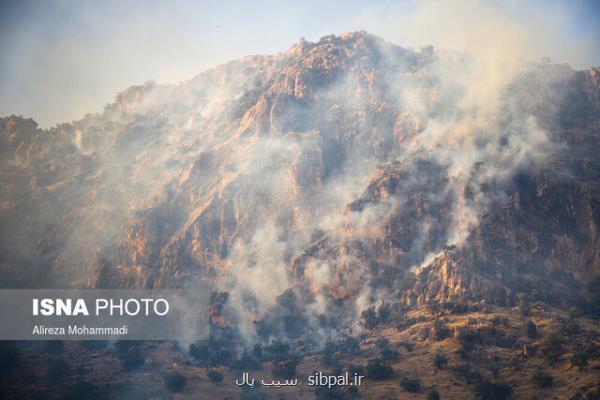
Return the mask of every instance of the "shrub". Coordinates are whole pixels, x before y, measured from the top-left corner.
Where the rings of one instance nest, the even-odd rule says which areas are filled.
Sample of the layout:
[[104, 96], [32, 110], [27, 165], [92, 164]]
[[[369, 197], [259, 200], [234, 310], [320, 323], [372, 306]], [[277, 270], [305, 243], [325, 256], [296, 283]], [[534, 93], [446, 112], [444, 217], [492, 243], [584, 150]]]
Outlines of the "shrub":
[[441, 318], [440, 320], [439, 318], [434, 321], [433, 326], [433, 336], [434, 340], [440, 341], [446, 339], [450, 334], [450, 330], [446, 327], [445, 323]]
[[379, 338], [376, 343], [376, 347], [381, 350], [386, 349], [390, 347], [390, 343], [389, 339], [382, 337], [383, 338]]
[[49, 381], [57, 381], [63, 377], [68, 373], [69, 369], [69, 365], [66, 359], [62, 357], [58, 357], [51, 360], [49, 363], [47, 371], [47, 377]]
[[349, 386], [346, 391], [348, 395], [352, 398], [358, 397], [359, 395], [359, 389], [355, 386]]
[[595, 316], [600, 316], [600, 276], [596, 276], [587, 286], [587, 291], [589, 299], [586, 309], [587, 312]]
[[283, 361], [275, 362], [273, 367], [272, 372], [275, 377], [286, 379], [290, 379], [294, 377], [296, 373], [296, 369], [298, 362], [296, 359], [292, 358]]
[[479, 383], [484, 379], [481, 373], [470, 365], [464, 362], [463, 364], [456, 366], [453, 370], [454, 373], [465, 380], [467, 384], [475, 383]]
[[0, 341], [0, 372], [4, 373], [14, 368], [18, 365], [19, 361], [20, 353], [17, 347], [13, 342], [5, 341]]
[[126, 355], [122, 358], [122, 366], [124, 370], [129, 371], [141, 366], [145, 363], [145, 358], [140, 348], [138, 347], [133, 347], [128, 350]]
[[403, 341], [399, 343], [400, 345], [401, 346], [405, 348], [408, 352], [412, 352], [414, 348], [414, 343], [406, 341]]
[[[268, 398], [265, 392], [260, 388], [249, 388], [248, 386], [244, 386], [242, 389], [238, 398], [240, 400], [267, 400]], [[228, 399], [228, 397], [227, 397], [223, 399]]]
[[356, 375], [364, 375], [364, 367], [360, 365], [352, 364], [351, 364], [346, 368], [350, 375], [358, 374]]
[[581, 328], [579, 324], [573, 319], [571, 319], [567, 321], [565, 326], [563, 327], [562, 332], [568, 335], [572, 335], [581, 333]]
[[457, 338], [460, 344], [459, 354], [464, 358], [467, 358], [468, 354], [472, 351], [476, 344], [479, 339], [479, 334], [470, 327], [465, 327], [458, 332]]
[[360, 351], [360, 347], [359, 340], [353, 337], [349, 336], [345, 338], [340, 342], [339, 347], [340, 351], [351, 354]]
[[380, 351], [380, 355], [381, 359], [386, 360], [396, 360], [400, 358], [400, 354], [398, 350], [392, 348], [388, 339], [386, 338], [380, 338], [376, 344], [377, 347]]
[[440, 400], [440, 396], [439, 392], [435, 389], [432, 389], [429, 393], [427, 399], [430, 400]]
[[208, 358], [208, 348], [206, 345], [200, 344], [190, 344], [189, 347], [189, 355], [193, 358], [197, 360], [202, 362], [206, 362]]
[[440, 353], [436, 353], [436, 354], [434, 357], [433, 362], [436, 368], [441, 369], [442, 369], [447, 365], [448, 361], [447, 357]]
[[463, 300], [458, 298], [454, 295], [452, 300], [445, 302], [441, 304], [441, 309], [448, 311], [452, 314], [463, 314], [469, 311], [469, 307], [467, 303]]
[[259, 343], [257, 344], [255, 344], [252, 350], [252, 354], [255, 358], [256, 359], [260, 361], [264, 361], [264, 353], [263, 346]]
[[308, 322], [306, 318], [298, 313], [296, 314], [285, 315], [281, 317], [283, 325], [284, 330], [288, 337], [296, 338], [301, 336], [305, 332]]
[[272, 318], [265, 318], [267, 317], [255, 321], [255, 327], [257, 334], [260, 338], [265, 340], [272, 336], [275, 336], [279, 334], [277, 325], [272, 321]]
[[228, 341], [223, 339], [218, 339], [212, 338], [207, 341], [196, 344], [191, 344], [189, 347], [189, 352], [190, 356], [203, 365], [210, 366], [229, 365], [232, 361], [234, 356]]
[[63, 397], [60, 398], [63, 400], [82, 400], [86, 399], [90, 400], [95, 399], [101, 399], [106, 397], [106, 393], [101, 393], [97, 384], [89, 381], [82, 380], [75, 383], [75, 384], [69, 387]]
[[409, 392], [414, 393], [420, 392], [421, 387], [420, 382], [421, 381], [417, 378], [412, 379], [407, 377], [403, 377], [401, 380], [400, 384], [402, 388]]
[[329, 388], [325, 386], [317, 386], [314, 391], [315, 399], [320, 400], [344, 400], [345, 396], [343, 392], [339, 391], [336, 387]]
[[166, 375], [164, 382], [165, 386], [169, 392], [174, 393], [181, 392], [187, 383], [187, 379], [181, 374], [175, 371]]
[[518, 309], [522, 316], [528, 316], [530, 311], [530, 303], [527, 294], [523, 293], [518, 293], [517, 295]]
[[363, 318], [363, 324], [365, 328], [369, 329], [373, 328], [377, 326], [379, 322], [377, 316], [377, 314], [374, 307], [370, 307], [362, 312], [361, 315], [362, 320]]
[[378, 323], [386, 323], [389, 321], [391, 313], [391, 308], [389, 304], [390, 303], [382, 303], [378, 308], [377, 313]]
[[148, 396], [145, 388], [129, 379], [123, 381], [117, 382], [111, 385], [107, 390], [109, 395], [102, 397], [102, 400], [107, 399], [116, 399], [139, 400], [145, 400]]
[[538, 371], [534, 373], [532, 378], [536, 385], [542, 388], [544, 388], [548, 387], [552, 385], [554, 381], [554, 378], [549, 374], [545, 372], [541, 371]]
[[212, 383], [218, 383], [223, 381], [223, 375], [219, 372], [215, 370], [208, 370], [206, 374], [209, 379]]
[[139, 341], [127, 340], [119, 340], [114, 344], [115, 350], [119, 353], [121, 353], [125, 354], [132, 348], [141, 346], [141, 342]]
[[512, 388], [508, 383], [499, 381], [489, 381], [485, 380], [476, 385], [475, 392], [481, 400], [502, 400], [510, 398], [513, 392]]
[[273, 341], [271, 344], [265, 347], [265, 351], [271, 356], [270, 358], [277, 361], [281, 361], [289, 358], [289, 354], [291, 351], [291, 346], [287, 343], [280, 341]]
[[237, 370], [250, 371], [258, 370], [262, 368], [260, 361], [256, 359], [256, 357], [244, 351], [240, 357], [232, 362], [232, 368]]
[[45, 342], [44, 348], [47, 353], [54, 354], [58, 354], [63, 352], [64, 350], [64, 344], [62, 340], [49, 340]]
[[377, 359], [375, 360], [371, 360], [367, 363], [366, 370], [366, 376], [371, 379], [376, 380], [382, 380], [387, 379], [393, 376], [393, 370], [390, 365], [381, 360]]
[[537, 338], [539, 335], [537, 329], [537, 327], [533, 321], [529, 320], [526, 325], [526, 331], [528, 338], [533, 339]]
[[500, 371], [500, 367], [499, 363], [495, 360], [491, 360], [488, 365], [488, 369], [492, 374], [492, 376], [496, 379]]
[[400, 358], [400, 354], [398, 350], [390, 348], [387, 348], [382, 350], [380, 354], [382, 359], [385, 360], [397, 360]]
[[576, 366], [581, 370], [582, 370], [588, 365], [588, 361], [590, 356], [590, 354], [584, 350], [580, 349], [576, 349], [573, 353], [570, 360], [571, 366]]
[[[596, 388], [595, 388], [591, 390], [586, 393], [585, 400], [600, 400], [600, 385], [597, 385]], [[583, 400], [583, 396], [577, 397], [576, 397], [578, 393], [581, 394], [579, 393], [581, 392], [577, 392], [575, 396], [573, 398], [579, 399]]]
[[326, 232], [322, 230], [317, 228], [318, 229], [313, 230], [312, 235], [311, 233], [311, 238], [310, 243], [318, 241], [323, 238], [326, 234]]
[[439, 315], [441, 314], [440, 309], [440, 304], [435, 300], [429, 300], [431, 301], [427, 302], [425, 306], [427, 309], [434, 317]]
[[553, 362], [558, 360], [562, 355], [564, 350], [563, 347], [563, 340], [559, 335], [555, 333], [551, 333], [546, 337], [542, 343], [542, 347], [544, 355], [548, 360]]
[[322, 360], [326, 365], [330, 365], [330, 366], [336, 363], [339, 359], [336, 355], [336, 347], [334, 343], [330, 341], [328, 341], [325, 345], [322, 352]]

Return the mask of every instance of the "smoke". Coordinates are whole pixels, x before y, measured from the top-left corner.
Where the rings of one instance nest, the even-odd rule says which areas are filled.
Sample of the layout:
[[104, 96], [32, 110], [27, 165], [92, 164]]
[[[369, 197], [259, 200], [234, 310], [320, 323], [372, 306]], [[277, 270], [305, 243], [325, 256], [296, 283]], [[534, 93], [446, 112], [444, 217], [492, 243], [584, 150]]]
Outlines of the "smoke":
[[[425, 93], [422, 98], [413, 97], [404, 111], [420, 115], [424, 128], [412, 141], [409, 148], [404, 152], [403, 157], [409, 157], [419, 153], [431, 154], [438, 163], [446, 167], [449, 181], [447, 189], [455, 195], [452, 226], [448, 239], [448, 244], [461, 245], [482, 214], [488, 211], [492, 205], [498, 204], [507, 198], [503, 190], [514, 173], [520, 169], [537, 163], [552, 153], [553, 147], [543, 129], [538, 126], [536, 117], [526, 110], [513, 107], [510, 87], [518, 83], [528, 67], [526, 64], [506, 63], [466, 55], [448, 59], [442, 55], [430, 65], [436, 81], [435, 93]], [[423, 113], [428, 103], [434, 103], [428, 116]]]
[[503, 62], [512, 64], [519, 60], [537, 61], [548, 57], [557, 63], [567, 63], [578, 69], [589, 68], [597, 63], [598, 34], [596, 30], [586, 31], [587, 35], [578, 35], [571, 30], [572, 23], [583, 23], [588, 18], [597, 19], [598, 13], [597, 6], [584, 7], [583, 3], [546, 2], [542, 4], [519, 2], [493, 2], [482, 0], [455, 1], [451, 0], [435, 1], [419, 1], [408, 11], [402, 7], [388, 7], [384, 10], [373, 8], [362, 13], [357, 22], [365, 29], [402, 46], [418, 48], [430, 44], [439, 49], [464, 52], [480, 56], [491, 63]]
[[[476, 8], [482, 15], [473, 29], [480, 34], [471, 54], [423, 49], [421, 53], [400, 54], [388, 44], [378, 43], [383, 60], [379, 64], [394, 67], [382, 71], [385, 94], [404, 120], [414, 121], [409, 128], [402, 126], [392, 149], [384, 153], [356, 145], [347, 150], [356, 164], [344, 164], [336, 174], [336, 183], [330, 186], [325, 182], [321, 193], [329, 203], [338, 205], [356, 196], [356, 188], [369, 177], [363, 171], [373, 171], [373, 162], [397, 159], [409, 165], [425, 158], [443, 167], [446, 180], [426, 201], [431, 205], [449, 206], [449, 219], [425, 218], [418, 222], [417, 233], [408, 242], [410, 269], [425, 264], [447, 245], [461, 247], [483, 215], [506, 201], [511, 180], [518, 171], [535, 167], [556, 152], [559, 146], [550, 140], [538, 119], [555, 112], [562, 95], [560, 90], [552, 91], [547, 88], [560, 87], [569, 77], [571, 72], [557, 73], [551, 68], [539, 70], [539, 65], [526, 62], [518, 57], [524, 53], [523, 44], [530, 32], [489, 10]], [[323, 213], [319, 228], [327, 232], [331, 241], [346, 244], [355, 238], [371, 243], [391, 232], [383, 232], [390, 214], [403, 215], [404, 208], [415, 207], [405, 199], [412, 193], [431, 189], [425, 181], [431, 177], [417, 174], [409, 169], [409, 175], [403, 177], [404, 190], [358, 212], [345, 213], [340, 219], [339, 207]], [[308, 285], [317, 297], [318, 309], [323, 310], [322, 293], [337, 283], [337, 288], [356, 285], [351, 275], [364, 277], [365, 259], [355, 259], [350, 263], [339, 255], [324, 255], [307, 264], [304, 274]], [[322, 96], [326, 99], [333, 99], [341, 109], [354, 111], [368, 103], [369, 90], [361, 87], [364, 75], [349, 73]], [[388, 293], [372, 290], [364, 279], [356, 298], [357, 314], [370, 303], [390, 297]], [[361, 128], [369, 132], [371, 146], [379, 140], [385, 142], [387, 138], [379, 136], [378, 127], [368, 127], [369, 119]], [[526, 94], [514, 88], [533, 84], [532, 92]], [[542, 83], [532, 81], [532, 74], [541, 74]], [[344, 280], [333, 282], [336, 275], [347, 274]], [[456, 25], [464, 30], [465, 20]], [[354, 143], [362, 143], [359, 133]], [[359, 121], [365, 117], [358, 111]], [[414, 58], [423, 64], [415, 65]], [[350, 182], [347, 186], [338, 182]]]
[[[276, 114], [272, 108], [266, 127], [239, 143], [233, 164], [250, 187], [244, 187], [244, 212], [258, 216], [236, 239], [229, 255], [221, 289], [232, 294], [230, 306], [248, 343], [257, 340], [254, 321], [278, 313], [277, 297], [290, 287], [299, 290], [289, 267], [294, 258], [314, 243], [316, 231], [326, 236], [325, 248], [303, 264], [302, 283], [311, 294], [302, 311], [313, 328], [326, 336], [333, 333], [319, 328], [318, 315], [332, 313], [330, 298], [352, 300], [340, 319], [355, 325], [362, 311], [378, 301], [393, 299], [397, 294], [387, 289], [373, 287], [368, 270], [370, 257], [399, 263], [408, 271], [425, 264], [447, 245], [462, 246], [483, 215], [507, 200], [510, 181], [517, 171], [537, 165], [557, 151], [530, 105], [539, 101], [534, 89], [529, 100], [514, 88], [530, 83], [530, 75], [538, 66], [515, 58], [519, 51], [508, 48], [514, 37], [499, 47], [504, 54], [473, 54], [439, 51], [424, 48], [421, 52], [401, 51], [387, 43], [375, 41], [378, 65], [365, 64], [363, 70], [344, 71], [314, 93], [313, 105], [290, 102]], [[389, 162], [400, 162], [399, 189], [391, 192], [374, 188], [377, 198], [366, 187], [389, 169]], [[396, 233], [395, 223], [410, 226], [399, 248], [391, 248], [388, 254], [370, 253]], [[547, 80], [541, 84], [542, 88], [555, 86], [567, 78], [569, 74], [544, 74]], [[551, 109], [559, 102], [560, 92], [542, 95], [543, 108]], [[281, 132], [276, 129], [291, 125], [304, 127], [304, 132]], [[366, 205], [356, 210], [347, 208], [357, 198], [365, 198]], [[272, 213], [253, 203], [257, 197], [266, 200]], [[369, 68], [378, 69], [379, 76], [372, 83]], [[306, 115], [316, 120], [298, 122], [298, 117]], [[377, 115], [377, 107], [386, 109]], [[332, 153], [340, 155], [332, 162]], [[429, 210], [446, 210], [436, 214]]]
[[[425, 47], [418, 51], [400, 48], [366, 34], [356, 33], [306, 44], [273, 57], [254, 57], [222, 66], [179, 85], [158, 85], [151, 83], [126, 90], [102, 113], [56, 129], [77, 152], [77, 193], [71, 186], [58, 186], [62, 199], [76, 193], [63, 207], [76, 215], [64, 229], [69, 235], [54, 264], [68, 281], [88, 277], [102, 267], [114, 272], [106, 282], [127, 285], [181, 285], [184, 280], [210, 280], [215, 289], [229, 292], [228, 308], [248, 344], [257, 341], [256, 321], [283, 312], [277, 298], [290, 288], [302, 302], [296, 311], [314, 329], [329, 335], [317, 316], [334, 312], [332, 298], [345, 302], [340, 321], [351, 323], [372, 303], [397, 297], [397, 287], [378, 287], [370, 267], [384, 266], [407, 272], [427, 263], [447, 245], [462, 246], [483, 215], [508, 199], [507, 189], [514, 174], [543, 162], [557, 150], [540, 119], [553, 114], [561, 96], [560, 85], [572, 71], [521, 60], [531, 41], [530, 29], [481, 2], [457, 5], [425, 2], [407, 24], [395, 22], [399, 35], [429, 43], [415, 34], [426, 30], [440, 41], [470, 52], [448, 51]], [[90, 268], [81, 268], [83, 258]]]
[[239, 321], [238, 327], [245, 337], [256, 339], [253, 322], [256, 317], [257, 310], [267, 310], [275, 305], [277, 297], [289, 287], [286, 264], [284, 264], [286, 245], [280, 238], [281, 232], [276, 226], [267, 227], [263, 226], [252, 236], [249, 242], [238, 241], [228, 259], [230, 266], [227, 272], [227, 277], [223, 286], [232, 293], [230, 305], [236, 310]]

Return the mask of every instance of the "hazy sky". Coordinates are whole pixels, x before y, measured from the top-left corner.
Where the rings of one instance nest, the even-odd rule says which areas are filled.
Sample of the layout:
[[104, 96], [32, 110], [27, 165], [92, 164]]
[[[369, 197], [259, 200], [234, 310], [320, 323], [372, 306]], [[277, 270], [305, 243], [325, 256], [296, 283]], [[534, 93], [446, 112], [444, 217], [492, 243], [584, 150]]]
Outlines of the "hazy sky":
[[471, 51], [498, 58], [517, 57], [535, 61], [547, 55], [554, 62], [566, 62], [579, 69], [600, 65], [600, 1], [494, 1], [478, 0], [452, 1], [271, 1], [66, 1], [5, 1], [0, 2], [0, 116], [15, 114], [35, 118], [43, 127], [80, 118], [88, 112], [99, 112], [121, 89], [150, 80], [162, 83], [172, 83], [187, 79], [214, 65], [248, 54], [272, 54], [286, 49], [302, 37], [312, 41], [328, 34], [363, 29], [399, 45], [417, 48], [428, 43], [440, 48]]

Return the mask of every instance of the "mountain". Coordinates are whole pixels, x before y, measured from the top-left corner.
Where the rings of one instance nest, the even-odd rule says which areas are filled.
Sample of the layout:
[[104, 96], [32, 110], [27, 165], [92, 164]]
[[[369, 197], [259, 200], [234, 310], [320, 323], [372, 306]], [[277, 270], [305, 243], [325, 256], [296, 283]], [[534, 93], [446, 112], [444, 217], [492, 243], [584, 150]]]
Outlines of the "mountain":
[[[597, 308], [593, 283], [600, 275], [600, 67], [578, 72], [565, 65], [507, 60], [483, 60], [474, 55], [437, 50], [430, 46], [417, 50], [399, 47], [362, 31], [302, 42], [275, 56], [251, 56], [222, 65], [176, 85], [146, 84], [125, 89], [101, 113], [43, 130], [32, 120], [14, 116], [0, 118], [0, 281], [5, 288], [36, 287], [173, 288], [208, 282], [225, 305], [220, 325], [239, 330], [241, 344], [279, 337], [296, 339], [307, 332], [329, 340], [344, 331], [367, 332], [380, 324], [407, 324], [419, 338], [414, 322], [424, 323], [444, 307], [491, 307], [503, 316], [514, 306], [541, 302], [563, 313], [571, 307], [593, 314]], [[590, 332], [598, 332], [597, 317], [590, 317]], [[289, 322], [290, 310], [302, 320]], [[365, 323], [370, 314], [381, 321]], [[409, 319], [412, 312], [425, 320]]]

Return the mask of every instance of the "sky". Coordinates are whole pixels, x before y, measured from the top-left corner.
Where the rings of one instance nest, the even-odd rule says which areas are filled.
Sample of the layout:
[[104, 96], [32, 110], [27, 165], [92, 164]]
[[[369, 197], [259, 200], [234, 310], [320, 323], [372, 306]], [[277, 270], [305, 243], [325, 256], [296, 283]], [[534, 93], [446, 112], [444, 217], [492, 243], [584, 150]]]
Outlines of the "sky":
[[549, 56], [555, 63], [567, 63], [578, 70], [600, 65], [600, 1], [517, 0], [499, 1], [484, 0], [364, 1], [349, 0], [315, 1], [135, 1], [37, 0], [10, 1], [2, 0], [0, 6], [0, 116], [15, 114], [33, 118], [43, 127], [78, 119], [90, 112], [99, 112], [124, 88], [152, 80], [161, 83], [176, 83], [190, 78], [213, 66], [250, 54], [274, 54], [285, 50], [300, 39], [317, 40], [323, 36], [362, 29], [404, 47], [418, 48], [430, 44], [439, 49], [467, 51], [498, 59], [512, 57], [534, 61]]

